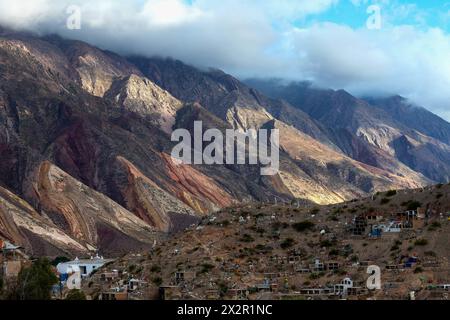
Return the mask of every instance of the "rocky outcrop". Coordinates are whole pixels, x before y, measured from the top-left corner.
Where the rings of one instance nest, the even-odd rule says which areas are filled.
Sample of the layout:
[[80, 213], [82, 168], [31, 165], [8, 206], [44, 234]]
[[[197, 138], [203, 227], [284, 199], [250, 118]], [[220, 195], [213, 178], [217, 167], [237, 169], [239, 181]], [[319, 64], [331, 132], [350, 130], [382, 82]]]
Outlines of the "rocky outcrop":
[[234, 199], [213, 181], [212, 179], [188, 165], [178, 163], [167, 154], [162, 154], [169, 177], [174, 183], [176, 187], [172, 187], [172, 192], [185, 203], [198, 212], [204, 214], [221, 208], [230, 206], [234, 203]]
[[425, 135], [436, 139], [450, 146], [450, 126], [448, 122], [424, 108], [413, 104], [413, 103], [402, 97], [399, 95], [385, 98], [366, 98], [365, 100], [371, 105], [381, 109], [388, 113], [396, 121]]
[[121, 57], [110, 52], [106, 52], [78, 41], [67, 41], [55, 37], [48, 40], [64, 51], [73, 67], [77, 72], [81, 81], [82, 88], [89, 93], [98, 97], [103, 97], [105, 93], [109, 90], [114, 81], [121, 78], [126, 77], [132, 74], [141, 75], [138, 69]]
[[121, 251], [137, 245], [141, 247], [152, 244], [156, 237], [155, 229], [139, 218], [107, 197], [89, 188], [49, 162], [44, 162], [37, 168], [29, 191], [29, 195], [46, 215], [60, 228], [92, 250], [111, 251], [109, 247], [102, 247], [102, 232], [114, 234], [121, 240], [116, 242], [114, 250]]
[[48, 219], [38, 214], [32, 206], [22, 199], [5, 189], [0, 187], [0, 236], [7, 239], [12, 242], [23, 247], [29, 254], [38, 256], [42, 255], [57, 256], [55, 255], [87, 254], [89, 248], [65, 233]]
[[182, 107], [182, 103], [169, 94], [167, 91], [163, 90], [148, 79], [133, 74], [125, 78], [116, 81], [105, 95], [105, 98], [110, 99], [118, 108], [139, 114], [139, 115], [150, 119], [155, 125], [159, 127], [165, 132], [169, 134], [172, 132], [172, 128], [175, 123], [175, 117], [178, 110]]
[[194, 210], [182, 202], [174, 196], [163, 190], [147, 177], [129, 161], [122, 157], [116, 159], [127, 173], [128, 183], [123, 187], [122, 194], [127, 208], [134, 213], [140, 218], [161, 232], [169, 232], [175, 229], [184, 226], [178, 226], [171, 219], [170, 213], [176, 213], [185, 217], [184, 221], [187, 221], [188, 225], [183, 225], [186, 227], [198, 220]]
[[233, 128], [238, 129], [244, 131], [248, 129], [257, 129], [261, 128], [264, 124], [273, 119], [272, 115], [263, 108], [250, 109], [243, 107], [232, 107], [227, 113], [226, 119], [228, 123], [232, 125]]

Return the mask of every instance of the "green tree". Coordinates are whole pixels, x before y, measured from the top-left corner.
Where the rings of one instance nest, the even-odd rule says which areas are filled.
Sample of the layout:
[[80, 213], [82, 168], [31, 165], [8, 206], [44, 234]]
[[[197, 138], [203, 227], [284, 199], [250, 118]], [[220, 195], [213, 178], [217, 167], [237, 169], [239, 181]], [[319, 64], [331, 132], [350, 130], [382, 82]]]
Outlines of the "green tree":
[[64, 256], [59, 256], [53, 260], [51, 264], [56, 267], [59, 263], [62, 263], [70, 261], [70, 259]]
[[49, 300], [51, 297], [51, 289], [54, 284], [58, 283], [58, 278], [52, 270], [52, 266], [49, 260], [45, 258], [40, 258], [32, 264], [32, 266], [21, 270], [18, 276], [17, 285], [9, 297], [16, 300]]

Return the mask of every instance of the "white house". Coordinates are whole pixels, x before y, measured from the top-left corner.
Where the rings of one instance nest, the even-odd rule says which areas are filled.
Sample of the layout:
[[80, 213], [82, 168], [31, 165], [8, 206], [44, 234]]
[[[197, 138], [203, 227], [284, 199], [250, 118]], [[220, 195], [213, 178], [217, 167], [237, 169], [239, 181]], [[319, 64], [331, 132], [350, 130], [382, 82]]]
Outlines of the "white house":
[[334, 293], [340, 295], [347, 295], [349, 289], [353, 288], [353, 282], [350, 278], [346, 278], [339, 284], [334, 285]]
[[57, 269], [58, 273], [63, 274], [67, 274], [71, 273], [75, 270], [79, 270], [82, 277], [87, 277], [96, 270], [100, 268], [107, 263], [114, 261], [110, 259], [105, 259], [97, 255], [96, 257], [92, 257], [89, 259], [80, 259], [76, 258], [75, 260], [58, 264]]

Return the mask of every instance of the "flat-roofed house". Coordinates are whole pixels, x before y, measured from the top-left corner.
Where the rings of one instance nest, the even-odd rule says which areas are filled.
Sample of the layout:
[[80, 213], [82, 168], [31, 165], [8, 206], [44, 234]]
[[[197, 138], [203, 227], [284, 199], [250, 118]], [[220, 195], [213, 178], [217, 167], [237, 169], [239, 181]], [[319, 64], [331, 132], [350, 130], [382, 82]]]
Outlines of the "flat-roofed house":
[[96, 256], [89, 259], [80, 259], [76, 258], [75, 260], [57, 264], [57, 270], [59, 274], [64, 275], [69, 273], [73, 270], [79, 268], [81, 276], [83, 278], [87, 277], [95, 271], [100, 268], [104, 265], [108, 263], [114, 261], [110, 259], [105, 259], [102, 257]]

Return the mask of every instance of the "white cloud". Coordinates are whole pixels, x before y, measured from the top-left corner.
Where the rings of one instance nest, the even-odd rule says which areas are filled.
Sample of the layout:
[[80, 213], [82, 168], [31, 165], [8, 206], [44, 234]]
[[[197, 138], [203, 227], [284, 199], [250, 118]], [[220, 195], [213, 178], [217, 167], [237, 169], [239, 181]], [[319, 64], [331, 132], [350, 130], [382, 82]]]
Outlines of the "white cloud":
[[[353, 29], [349, 27], [330, 23], [316, 24], [306, 28], [296, 28], [294, 22], [329, 9], [338, 4], [338, 0], [194, 0], [189, 4], [183, 0], [100, 0], [96, 1], [78, 0], [0, 0], [0, 23], [15, 28], [45, 32], [56, 32], [66, 37], [80, 39], [123, 54], [134, 54], [171, 56], [199, 66], [214, 66], [241, 77], [259, 76], [280, 77], [300, 80], [307, 79], [314, 81], [319, 85], [346, 89], [356, 94], [385, 93], [399, 93], [450, 119], [447, 103], [450, 99], [450, 60], [447, 55], [450, 50], [450, 36], [439, 29], [429, 29], [425, 27], [397, 26], [393, 24], [392, 12], [382, 12], [386, 22], [381, 30]], [[66, 8], [70, 5], [79, 5], [82, 10], [82, 30], [76, 31], [66, 29]], [[391, 10], [402, 16], [411, 11], [419, 15], [417, 7], [407, 6], [400, 10]], [[351, 0], [355, 6], [368, 5], [367, 0]], [[377, 0], [384, 6], [391, 5], [389, 0]]]
[[5, 24], [14, 28], [30, 28], [43, 21], [47, 21], [50, 17], [54, 17], [54, 13], [48, 0], [37, 0], [35, 1], [0, 1], [0, 20], [2, 24]]
[[391, 3], [391, 1], [389, 0], [350, 0], [350, 1], [353, 5], [358, 7], [362, 5], [366, 6], [373, 5], [387, 5]]
[[201, 19], [204, 13], [199, 9], [185, 4], [177, 0], [157, 0], [153, 1], [148, 1], [144, 6], [141, 16], [148, 18], [150, 23], [156, 26], [169, 26], [178, 25], [191, 22], [196, 20]]
[[433, 110], [449, 119], [448, 107], [450, 80], [450, 60], [447, 55], [450, 50], [450, 36], [439, 29], [420, 30], [411, 26], [401, 26], [372, 31], [365, 29], [354, 29], [334, 24], [320, 24], [307, 29], [296, 30], [292, 35], [292, 41], [298, 54], [296, 68], [303, 77], [311, 79], [320, 85], [336, 88], [344, 88], [356, 94], [401, 94], [420, 104], [433, 107]]

